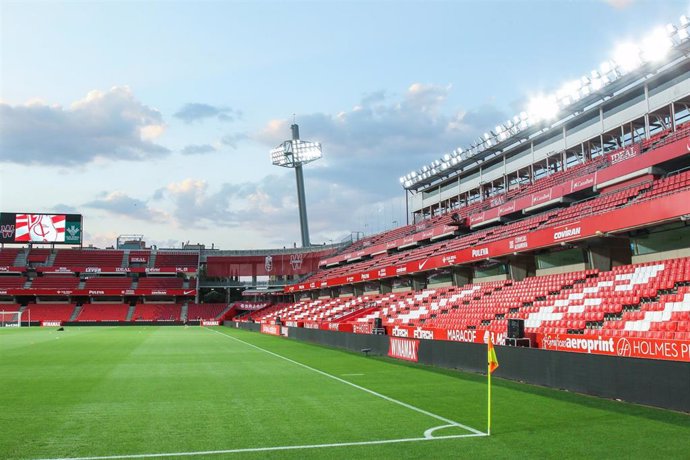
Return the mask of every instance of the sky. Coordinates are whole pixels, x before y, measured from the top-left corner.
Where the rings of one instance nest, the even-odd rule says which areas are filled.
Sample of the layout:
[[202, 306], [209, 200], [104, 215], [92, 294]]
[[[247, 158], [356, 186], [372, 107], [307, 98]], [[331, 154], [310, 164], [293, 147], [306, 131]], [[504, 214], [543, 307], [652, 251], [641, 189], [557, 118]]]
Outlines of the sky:
[[269, 150], [289, 138], [293, 120], [300, 126], [301, 139], [322, 142], [323, 158], [304, 167], [311, 242], [317, 244], [337, 242], [355, 232], [376, 233], [405, 223], [405, 194], [397, 178], [471, 142], [486, 131], [524, 110], [530, 97], [552, 91], [600, 66], [620, 43], [640, 40], [644, 34], [689, 13], [688, 1], [583, 0], [447, 1], [229, 1], [203, 2], [157, 1], [41, 2], [0, 0], [0, 212], [80, 213], [84, 215], [84, 243], [100, 247], [112, 246], [119, 234], [143, 234], [147, 242], [162, 247], [180, 247], [185, 241], [225, 249], [279, 248], [301, 244], [294, 171], [270, 165]]

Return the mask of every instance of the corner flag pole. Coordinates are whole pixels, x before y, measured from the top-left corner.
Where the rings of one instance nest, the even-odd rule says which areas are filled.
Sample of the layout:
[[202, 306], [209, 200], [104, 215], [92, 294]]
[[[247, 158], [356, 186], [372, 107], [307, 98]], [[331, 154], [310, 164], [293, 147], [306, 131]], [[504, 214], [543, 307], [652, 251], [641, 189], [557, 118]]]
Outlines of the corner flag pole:
[[498, 363], [490, 334], [489, 336], [487, 352], [487, 370], [488, 392], [487, 417], [487, 435], [490, 436], [491, 432], [491, 375], [495, 370], [498, 366]]

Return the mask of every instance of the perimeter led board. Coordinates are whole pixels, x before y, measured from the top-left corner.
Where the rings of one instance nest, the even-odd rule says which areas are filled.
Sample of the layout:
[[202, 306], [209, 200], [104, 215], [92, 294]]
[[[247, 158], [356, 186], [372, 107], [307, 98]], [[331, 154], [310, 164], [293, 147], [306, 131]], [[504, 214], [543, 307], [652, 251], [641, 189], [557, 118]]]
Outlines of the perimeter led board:
[[81, 244], [82, 238], [82, 216], [77, 214], [55, 214], [33, 213], [0, 213], [0, 243], [37, 243], [60, 244]]

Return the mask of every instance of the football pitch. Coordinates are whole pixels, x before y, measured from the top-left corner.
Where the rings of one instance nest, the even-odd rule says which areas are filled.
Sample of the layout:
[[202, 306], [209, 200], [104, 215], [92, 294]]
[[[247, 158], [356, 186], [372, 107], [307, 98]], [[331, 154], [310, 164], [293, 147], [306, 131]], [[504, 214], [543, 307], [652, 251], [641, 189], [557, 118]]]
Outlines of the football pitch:
[[45, 328], [0, 329], [0, 458], [232, 458], [512, 458], [689, 458], [690, 415], [589, 397], [494, 378], [492, 435], [486, 436], [486, 377], [425, 367], [225, 327], [141, 327], [69, 327], [63, 332]]

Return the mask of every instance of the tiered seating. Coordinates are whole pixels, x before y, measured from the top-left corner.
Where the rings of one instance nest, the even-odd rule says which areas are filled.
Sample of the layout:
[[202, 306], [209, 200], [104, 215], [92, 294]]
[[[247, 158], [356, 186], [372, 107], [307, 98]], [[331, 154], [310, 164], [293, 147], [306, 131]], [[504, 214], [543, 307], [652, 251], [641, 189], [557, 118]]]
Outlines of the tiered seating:
[[235, 302], [234, 305], [238, 310], [259, 310], [264, 308], [271, 304], [268, 302], [264, 302], [244, 301], [239, 302]]
[[[373, 323], [375, 318], [381, 318], [384, 326], [419, 326], [449, 329], [473, 329], [505, 333], [508, 318], [524, 318], [527, 333], [562, 334], [580, 334], [589, 332], [608, 337], [622, 336], [690, 340], [690, 259], [677, 259], [667, 261], [621, 266], [609, 272], [593, 270], [528, 278], [522, 281], [504, 281], [410, 292], [333, 299], [307, 300], [254, 313], [254, 318], [264, 322], [273, 322], [278, 316], [284, 321], [353, 321], [357, 323]], [[355, 319], [350, 314], [358, 309], [373, 308]]]
[[164, 252], [158, 251], [155, 257], [155, 267], [173, 267], [177, 266], [198, 267], [199, 254], [194, 252]]
[[130, 264], [147, 264], [151, 256], [151, 251], [145, 250], [147, 251], [139, 250], [132, 250], [129, 254], [129, 260]]
[[[506, 201], [518, 199], [531, 194], [549, 189], [550, 188], [564, 183], [570, 180], [596, 171], [606, 166], [605, 157], [601, 156], [584, 163], [578, 164], [567, 169], [555, 172], [544, 177], [538, 179], [531, 183], [509, 191], [506, 195]], [[492, 206], [483, 206], [480, 210], [490, 209]]]
[[690, 169], [677, 174], [671, 175], [653, 182], [651, 188], [642, 199], [649, 199], [658, 198], [658, 197], [672, 194], [690, 187]]
[[181, 305], [173, 304], [160, 304], [138, 303], [135, 308], [134, 314], [132, 318], [133, 321], [180, 321], [181, 311]]
[[205, 304], [196, 304], [192, 303], [188, 305], [187, 320], [207, 320], [220, 319], [220, 316], [227, 307], [226, 303], [218, 304], [213, 304], [209, 303]]
[[176, 277], [151, 276], [153, 277], [145, 277], [139, 278], [138, 283], [138, 288], [147, 289], [181, 289], [183, 285], [183, 279]]
[[85, 281], [84, 288], [92, 290], [95, 289], [130, 289], [132, 284], [132, 279], [125, 276], [98, 276], [87, 278]]
[[455, 288], [429, 289], [419, 292], [409, 292], [402, 298], [387, 299], [383, 308], [357, 320], [359, 322], [370, 322], [377, 317], [382, 319], [384, 325], [417, 326], [434, 327], [448, 329], [476, 329], [497, 318], [502, 319], [513, 310], [518, 309], [524, 302], [533, 302], [537, 297], [571, 284], [576, 280], [586, 277], [584, 272], [535, 278], [529, 278], [522, 282], [502, 281], [478, 284], [471, 284]]
[[561, 224], [587, 216], [594, 215], [609, 211], [614, 208], [620, 207], [628, 203], [644, 189], [649, 187], [649, 184], [640, 184], [625, 189], [600, 196], [594, 199], [579, 203], [574, 204], [567, 208], [559, 212], [557, 216], [549, 221], [549, 225]]
[[[611, 272], [602, 273], [597, 277], [575, 286], [569, 292], [549, 297], [531, 307], [523, 308], [518, 316], [524, 317], [527, 331], [549, 333], [586, 332], [592, 330], [610, 336], [637, 336], [659, 338], [681, 338], [675, 332], [686, 333], [686, 317], [690, 309], [690, 296], [688, 286], [675, 287], [677, 283], [687, 283], [690, 279], [690, 262], [687, 258], [675, 260], [617, 267]], [[660, 294], [671, 290], [677, 291], [670, 294]], [[679, 321], [681, 330], [676, 328]]]
[[642, 150], [644, 151], [658, 148], [689, 136], [690, 134], [690, 123], [685, 123], [682, 125], [678, 126], [675, 132], [668, 129], [655, 134], [648, 139], [642, 142]]
[[40, 304], [29, 304], [26, 310], [24, 311], [22, 319], [24, 321], [69, 321], [71, 316], [74, 311], [76, 304], [52, 304], [42, 303]]
[[252, 311], [248, 313], [236, 318], [239, 321], [243, 321], [268, 322], [263, 320], [263, 318], [266, 317], [276, 311], [292, 305], [287, 303], [279, 303], [277, 304], [268, 306], [260, 310]]
[[50, 249], [32, 248], [27, 257], [27, 263], [35, 265], [45, 265], [50, 255]]
[[97, 303], [95, 304], [84, 304], [81, 311], [76, 321], [125, 321], [130, 306], [126, 304], [105, 304]]
[[373, 296], [365, 295], [357, 297], [346, 297], [330, 299], [304, 300], [291, 305], [287, 305], [281, 308], [266, 312], [259, 317], [260, 321], [269, 323], [274, 322], [277, 317], [284, 321], [323, 321], [327, 322], [332, 321], [336, 321], [361, 309], [373, 306], [375, 301], [379, 296]]
[[21, 306], [19, 304], [13, 303], [0, 303], [0, 311], [7, 312], [13, 312], [20, 311]]
[[[356, 322], [365, 323], [373, 323], [374, 318], [381, 318], [384, 326], [394, 325], [398, 319], [398, 315], [403, 314], [402, 312], [410, 312], [414, 309], [416, 313], [422, 301], [436, 293], [436, 290], [426, 290], [419, 293], [413, 292], [397, 293], [390, 293], [381, 296], [373, 302], [376, 306], [382, 307], [370, 313], [357, 319]], [[402, 319], [400, 319], [399, 324], [402, 324]]]
[[22, 276], [0, 276], [0, 288], [23, 288], [26, 281], [26, 278]]
[[20, 249], [16, 248], [4, 248], [0, 250], [0, 266], [13, 266], [16, 258], [20, 251]]
[[56, 251], [56, 255], [53, 266], [76, 267], [118, 267], [122, 266], [123, 256], [123, 251], [117, 250], [66, 249]]
[[76, 289], [79, 284], [79, 278], [72, 276], [47, 275], [34, 278], [30, 287], [33, 289]]
[[[527, 333], [562, 334], [579, 334], [589, 332], [615, 337], [620, 336], [677, 339], [690, 339], [690, 259], [675, 260], [617, 267], [613, 271], [601, 273], [595, 270], [528, 278], [519, 282], [505, 281], [452, 288], [435, 289], [382, 296], [374, 302], [380, 308], [355, 320], [359, 322], [370, 323], [376, 318], [381, 318], [384, 326], [419, 326], [440, 328], [488, 330], [499, 333], [506, 332], [507, 318], [524, 318]], [[300, 308], [299, 303], [292, 307], [292, 318]]]

